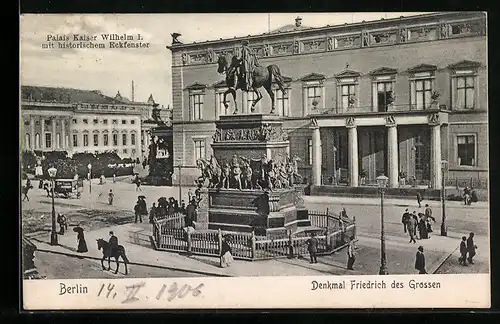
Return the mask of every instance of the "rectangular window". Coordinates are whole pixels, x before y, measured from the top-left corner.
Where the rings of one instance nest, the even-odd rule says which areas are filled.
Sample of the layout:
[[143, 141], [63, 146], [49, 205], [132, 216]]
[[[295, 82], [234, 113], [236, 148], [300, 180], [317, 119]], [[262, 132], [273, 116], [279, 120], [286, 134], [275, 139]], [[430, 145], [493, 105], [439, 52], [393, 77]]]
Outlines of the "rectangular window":
[[275, 92], [276, 104], [276, 108], [280, 116], [289, 116], [289, 97], [290, 89], [287, 89], [287, 92], [284, 96], [282, 91], [280, 90], [276, 90]]
[[318, 86], [312, 86], [307, 88], [307, 100], [308, 108], [309, 110], [314, 109], [316, 109], [320, 107], [322, 92], [322, 87]]
[[123, 149], [123, 153], [126, 154], [128, 153], [128, 150], [127, 149]]
[[96, 124], [98, 124], [98, 119], [93, 119], [93, 123]]
[[77, 124], [77, 119], [72, 119], [72, 123], [75, 124]]
[[203, 113], [203, 94], [194, 94], [190, 95], [190, 100], [192, 112], [193, 120], [202, 120], [203, 118], [202, 111]]
[[195, 152], [194, 157], [195, 155], [195, 161], [199, 160], [200, 159], [204, 159], [205, 157], [205, 139], [200, 139], [198, 140], [194, 140]]
[[456, 78], [456, 100], [455, 107], [458, 109], [474, 109], [475, 97], [475, 83], [476, 81], [474, 76], [462, 76]]
[[109, 138], [108, 134], [104, 134], [103, 137], [103, 144], [104, 146], [108, 146], [109, 142]]
[[130, 122], [132, 125], [135, 124], [135, 120], [131, 120]]
[[341, 86], [342, 103], [342, 107], [343, 109], [354, 108], [355, 96], [356, 95], [355, 90], [355, 85], [353, 84], [346, 84]]
[[476, 166], [475, 156], [476, 150], [475, 135], [461, 135], [457, 137], [457, 146], [458, 166]]
[[131, 145], [136, 145], [135, 142], [136, 144], [136, 139], [135, 134], [131, 134]]
[[93, 144], [94, 146], [98, 146], [99, 145], [98, 140], [98, 134], [93, 134]]
[[84, 124], [88, 124], [88, 119], [84, 119], [82, 120]]
[[73, 144], [71, 145], [74, 147], [78, 147], [78, 136], [77, 134], [73, 134], [72, 139]]
[[106, 125], [108, 124], [108, 119], [103, 119], [103, 124], [107, 124]]
[[313, 161], [313, 144], [312, 139], [308, 139], [307, 144], [308, 164], [311, 165], [312, 165]]
[[47, 126], [51, 126], [52, 122], [49, 118], [48, 121], [46, 118], [44, 121], [44, 125]]
[[227, 105], [228, 103], [228, 108], [225, 107], [224, 102], [224, 93], [220, 92], [222, 93], [217, 93], [217, 97], [218, 115], [221, 116], [228, 115], [229, 113], [229, 95], [226, 99], [228, 100]]
[[29, 126], [30, 125], [30, 121], [29, 120], [25, 120], [24, 123], [25, 126]]
[[121, 122], [122, 124], [126, 124], [128, 122], [126, 120], [122, 120]]
[[125, 146], [127, 145], [127, 134], [122, 134], [122, 145]]
[[391, 82], [378, 82], [377, 85], [377, 94], [373, 94], [377, 96], [377, 104], [378, 112], [387, 112], [388, 108], [389, 105], [393, 103], [393, 83]]
[[118, 120], [117, 119], [113, 119], [112, 122], [112, 124], [117, 124], [118, 122]]
[[85, 147], [89, 146], [89, 141], [88, 134], [84, 134], [83, 137], [83, 146]]
[[432, 102], [431, 98], [432, 90], [432, 80], [430, 79], [426, 79], [422, 80], [416, 80], [415, 83], [415, 101], [417, 110], [423, 110], [429, 108]]
[[52, 134], [50, 133], [46, 133], [45, 136], [45, 148], [51, 148], [52, 146]]
[[118, 134], [113, 134], [113, 146], [118, 146]]

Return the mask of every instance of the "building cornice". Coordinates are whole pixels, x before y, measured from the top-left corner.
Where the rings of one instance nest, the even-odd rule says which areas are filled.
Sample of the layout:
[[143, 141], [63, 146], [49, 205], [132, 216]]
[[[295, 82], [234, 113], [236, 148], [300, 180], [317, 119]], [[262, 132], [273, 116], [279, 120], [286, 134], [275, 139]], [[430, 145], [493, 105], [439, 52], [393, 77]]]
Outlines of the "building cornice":
[[385, 46], [428, 42], [486, 35], [486, 17], [484, 13], [478, 12], [441, 13], [399, 18], [360, 23], [318, 28], [304, 29], [297, 31], [221, 40], [199, 43], [175, 45], [171, 47], [174, 56], [172, 67], [216, 64], [217, 57], [223, 53], [231, 53], [238, 56], [242, 39], [252, 39], [250, 46], [260, 59], [334, 52], [343, 50], [381, 47]]

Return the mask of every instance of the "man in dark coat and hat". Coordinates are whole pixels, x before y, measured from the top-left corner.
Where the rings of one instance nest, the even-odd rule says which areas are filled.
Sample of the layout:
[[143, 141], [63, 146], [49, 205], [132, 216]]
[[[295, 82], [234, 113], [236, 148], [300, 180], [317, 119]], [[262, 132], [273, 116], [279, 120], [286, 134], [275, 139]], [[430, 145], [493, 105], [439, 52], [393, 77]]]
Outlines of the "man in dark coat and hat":
[[467, 246], [466, 242], [467, 238], [466, 236], [463, 236], [460, 245], [460, 253], [461, 255], [459, 259], [459, 263], [462, 265], [467, 266], [467, 255], [468, 249], [467, 251]]
[[197, 216], [196, 213], [196, 198], [194, 197], [193, 196], [190, 202], [186, 208], [186, 226], [193, 226], [193, 221], [196, 221]]
[[475, 233], [471, 232], [468, 239], [467, 240], [466, 245], [467, 243], [467, 248], [468, 256], [467, 261], [468, 259], [469, 264], [474, 264], [473, 259], [473, 258], [476, 254], [475, 250], [476, 252], [477, 247], [474, 243], [473, 237], [474, 239], [474, 234]]
[[109, 250], [108, 261], [110, 257], [115, 252], [118, 247], [118, 238], [115, 236], [113, 231], [110, 231], [109, 233], [110, 237], [109, 242]]
[[419, 274], [427, 274], [426, 270], [425, 269], [425, 258], [423, 246], [419, 246], [418, 249], [416, 256], [415, 267], [416, 270], [419, 270]]

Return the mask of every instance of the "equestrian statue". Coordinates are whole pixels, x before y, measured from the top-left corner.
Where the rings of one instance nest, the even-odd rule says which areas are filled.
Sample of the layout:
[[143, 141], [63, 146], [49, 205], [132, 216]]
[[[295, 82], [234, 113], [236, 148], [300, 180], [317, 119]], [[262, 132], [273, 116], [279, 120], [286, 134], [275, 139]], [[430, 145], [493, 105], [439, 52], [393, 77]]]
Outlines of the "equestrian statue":
[[255, 106], [263, 97], [259, 90], [263, 86], [271, 99], [272, 106], [269, 114], [274, 114], [275, 108], [275, 97], [272, 88], [273, 80], [285, 96], [286, 92], [284, 85], [284, 81], [279, 68], [275, 63], [267, 66], [268, 67], [261, 66], [255, 53], [249, 46], [249, 42], [246, 40], [242, 42], [241, 56], [234, 55], [230, 53], [224, 53], [218, 56], [218, 67], [217, 72], [221, 74], [225, 73], [226, 77], [225, 81], [228, 88], [224, 93], [223, 102], [225, 108], [229, 108], [226, 98], [227, 94], [231, 93], [233, 97], [235, 108], [233, 114], [237, 114], [238, 110], [236, 98], [236, 90], [240, 90], [248, 92], [253, 92], [257, 94], [257, 99], [253, 100], [251, 107], [251, 112], [254, 112]]

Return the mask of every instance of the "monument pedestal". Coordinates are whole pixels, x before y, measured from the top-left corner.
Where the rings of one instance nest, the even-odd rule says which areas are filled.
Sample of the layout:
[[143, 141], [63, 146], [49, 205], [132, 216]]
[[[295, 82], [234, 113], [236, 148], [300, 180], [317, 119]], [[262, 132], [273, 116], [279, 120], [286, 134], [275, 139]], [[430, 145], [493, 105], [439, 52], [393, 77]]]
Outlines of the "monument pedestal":
[[[244, 232], [253, 232], [260, 236], [279, 236], [296, 231], [298, 226], [309, 226], [308, 213], [303, 204], [300, 191], [287, 183], [284, 187], [271, 190], [256, 189], [220, 188], [202, 189], [196, 229], [220, 229], [225, 231]], [[278, 115], [233, 115], [231, 116], [221, 116], [220, 120], [216, 122], [216, 132], [213, 137], [213, 155], [221, 167], [234, 165], [235, 161], [249, 161], [254, 179], [263, 179], [263, 161], [272, 159], [273, 165], [284, 165], [288, 162], [289, 150], [289, 144], [287, 134], [282, 128], [282, 123]]]

